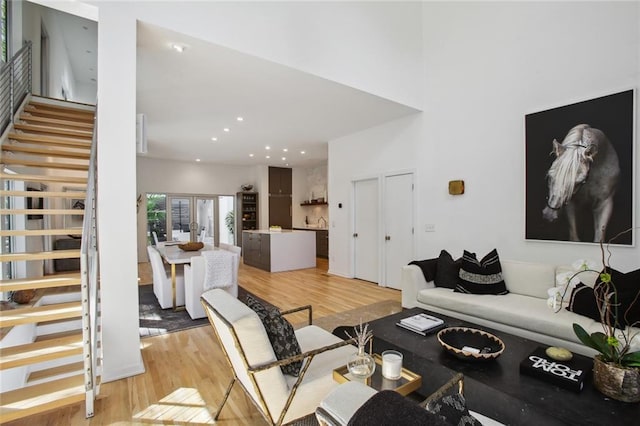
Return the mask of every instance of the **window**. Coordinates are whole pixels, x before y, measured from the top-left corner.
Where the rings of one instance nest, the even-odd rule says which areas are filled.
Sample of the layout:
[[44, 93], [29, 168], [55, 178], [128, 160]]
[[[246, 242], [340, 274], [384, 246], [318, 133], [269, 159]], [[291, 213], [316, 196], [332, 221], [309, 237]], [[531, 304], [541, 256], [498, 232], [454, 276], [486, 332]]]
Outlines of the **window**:
[[8, 10], [8, 0], [0, 0], [0, 62], [4, 63], [8, 62]]

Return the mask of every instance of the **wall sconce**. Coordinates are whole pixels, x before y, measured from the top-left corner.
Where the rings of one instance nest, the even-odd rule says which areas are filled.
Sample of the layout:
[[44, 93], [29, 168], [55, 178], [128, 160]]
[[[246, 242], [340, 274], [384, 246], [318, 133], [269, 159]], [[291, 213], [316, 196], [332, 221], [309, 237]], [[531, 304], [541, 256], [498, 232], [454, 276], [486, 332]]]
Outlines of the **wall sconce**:
[[460, 195], [464, 194], [464, 180], [451, 180], [453, 181], [449, 181], [449, 194], [454, 195]]

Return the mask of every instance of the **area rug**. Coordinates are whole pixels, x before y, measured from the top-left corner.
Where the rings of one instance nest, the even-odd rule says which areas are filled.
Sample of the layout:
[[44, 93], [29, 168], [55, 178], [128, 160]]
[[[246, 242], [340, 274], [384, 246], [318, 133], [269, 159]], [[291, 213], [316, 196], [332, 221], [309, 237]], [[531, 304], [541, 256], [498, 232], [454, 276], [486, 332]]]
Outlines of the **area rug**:
[[192, 320], [186, 310], [174, 311], [172, 308], [166, 309], [161, 308], [153, 291], [153, 285], [143, 285], [139, 287], [139, 320], [140, 318], [139, 331], [141, 337], [148, 337], [155, 336], [201, 326], [208, 325], [208, 318]]

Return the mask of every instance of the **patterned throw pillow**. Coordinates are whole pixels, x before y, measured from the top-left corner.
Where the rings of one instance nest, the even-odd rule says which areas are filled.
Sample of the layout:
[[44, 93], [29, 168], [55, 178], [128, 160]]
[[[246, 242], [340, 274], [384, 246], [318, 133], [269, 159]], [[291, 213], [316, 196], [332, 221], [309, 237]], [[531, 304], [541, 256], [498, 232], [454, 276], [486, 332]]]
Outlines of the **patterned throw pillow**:
[[427, 404], [426, 410], [432, 413], [440, 416], [448, 423], [452, 425], [464, 425], [481, 426], [481, 423], [474, 417], [470, 414], [466, 406], [466, 402], [463, 396], [458, 393], [451, 395], [446, 395]]
[[[262, 322], [264, 326], [277, 359], [282, 360], [302, 353], [293, 327], [281, 314], [278, 309], [267, 309], [261, 302], [247, 294], [246, 303], [252, 310], [254, 310]], [[282, 365], [281, 369], [284, 374], [298, 376], [302, 366], [302, 361], [298, 361], [290, 364]]]
[[478, 261], [475, 254], [465, 250], [463, 255], [461, 267], [459, 273], [459, 281], [455, 289], [456, 292], [475, 294], [485, 294], [500, 295], [509, 294], [503, 279], [501, 266], [497, 250], [493, 248], [482, 260]]

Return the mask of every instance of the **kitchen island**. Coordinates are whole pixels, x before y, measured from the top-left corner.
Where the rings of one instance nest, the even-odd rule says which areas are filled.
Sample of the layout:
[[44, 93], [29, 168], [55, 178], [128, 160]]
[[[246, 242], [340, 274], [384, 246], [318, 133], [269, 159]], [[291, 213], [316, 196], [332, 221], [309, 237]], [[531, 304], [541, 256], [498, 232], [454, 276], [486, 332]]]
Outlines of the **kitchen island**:
[[316, 232], [311, 232], [296, 230], [271, 231], [267, 230], [252, 230], [242, 232], [243, 261], [246, 265], [253, 266], [271, 272], [278, 272], [316, 267]]

